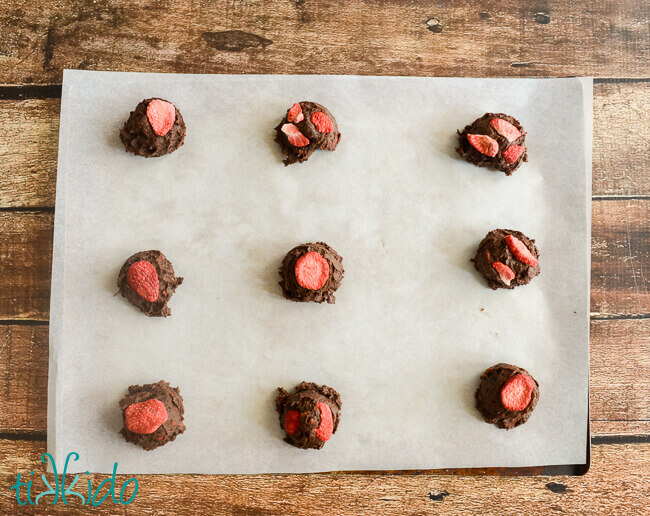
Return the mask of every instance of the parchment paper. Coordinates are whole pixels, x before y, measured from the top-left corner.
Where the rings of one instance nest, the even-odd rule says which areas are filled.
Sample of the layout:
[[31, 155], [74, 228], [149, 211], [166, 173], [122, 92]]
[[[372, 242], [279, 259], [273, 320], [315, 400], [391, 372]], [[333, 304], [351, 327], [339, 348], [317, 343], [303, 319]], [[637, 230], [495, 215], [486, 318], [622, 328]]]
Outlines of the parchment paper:
[[[65, 71], [63, 83], [51, 306], [48, 447], [60, 464], [71, 450], [82, 457], [68, 469], [109, 473], [117, 460], [120, 473], [245, 473], [458, 467], [517, 466], [584, 463], [587, 444], [591, 149], [591, 79], [471, 79], [315, 76], [179, 75]], [[167, 446], [148, 453], [120, 437], [121, 417], [117, 404], [129, 386], [162, 380], [179, 387], [185, 403], [187, 431]], [[302, 451], [285, 444], [273, 403], [277, 386], [291, 388], [303, 380], [328, 384], [341, 392], [343, 407], [340, 429], [321, 451]], [[526, 130], [530, 159], [512, 177], [465, 163], [455, 154], [456, 131], [486, 112], [506, 112], [519, 118]], [[298, 243], [326, 240], [343, 256], [346, 273], [335, 305], [290, 302], [281, 297], [277, 269], [285, 253]], [[507, 432], [483, 422], [473, 403], [481, 371], [501, 360], [527, 368], [540, 383], [541, 399], [528, 424]], [[469, 261], [483, 235], [497, 227], [518, 229], [536, 240], [541, 253], [541, 276], [516, 290], [491, 291]], [[185, 281], [171, 301], [173, 315], [166, 319], [148, 318], [115, 293], [118, 270], [129, 255], [147, 249], [161, 249]], [[306, 164], [283, 167], [273, 128], [293, 101], [315, 100], [327, 106], [336, 117], [343, 137], [336, 152], [316, 152]], [[169, 157], [146, 159], [125, 153], [117, 133], [139, 101], [156, 95], [177, 104], [187, 124], [186, 144]]]

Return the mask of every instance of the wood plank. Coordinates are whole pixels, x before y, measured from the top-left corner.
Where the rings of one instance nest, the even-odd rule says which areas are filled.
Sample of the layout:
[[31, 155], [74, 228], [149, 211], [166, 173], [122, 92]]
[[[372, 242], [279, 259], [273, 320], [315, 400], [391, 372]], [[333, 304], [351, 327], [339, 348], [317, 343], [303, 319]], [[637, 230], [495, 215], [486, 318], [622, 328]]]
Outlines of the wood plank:
[[[159, 511], [163, 508], [166, 514], [189, 513], [252, 514], [307, 514], [314, 515], [345, 514], [380, 514], [385, 515], [422, 514], [443, 511], [447, 514], [540, 514], [550, 512], [567, 512], [581, 514], [643, 514], [650, 503], [650, 443], [597, 445], [592, 448], [592, 468], [583, 477], [513, 477], [434, 475], [343, 475], [339, 474], [289, 475], [194, 476], [190, 475], [138, 475], [139, 490], [132, 504], [125, 509], [114, 505], [109, 499], [95, 510], [100, 513]], [[39, 457], [45, 450], [44, 442], [0, 440], [0, 486], [0, 513], [13, 514], [20, 510], [9, 487], [15, 483], [18, 471], [25, 478], [34, 478], [34, 493], [44, 492], [39, 477], [44, 469]], [[94, 488], [108, 476], [81, 474], [77, 489], [83, 493], [89, 477]], [[71, 508], [59, 502], [55, 505], [43, 505], [39, 513], [68, 514]], [[118, 491], [130, 475], [118, 475], [116, 483]], [[80, 500], [76, 499], [69, 504], [80, 509]], [[33, 507], [26, 506], [21, 509], [32, 515]], [[44, 504], [53, 500], [50, 495], [40, 500]]]
[[[650, 83], [636, 82], [632, 83], [598, 83], [594, 85], [593, 193], [598, 196], [607, 195], [650, 195], [650, 154], [645, 151], [650, 145], [650, 127], [645, 107], [650, 104]], [[54, 207], [60, 99], [29, 99], [25, 100], [0, 100], [0, 121], [8, 136], [0, 140], [0, 207]]]
[[[650, 433], [650, 356], [647, 351], [650, 346], [650, 319], [632, 319], [628, 320], [594, 320], [591, 324], [591, 412], [592, 434], [639, 434]], [[0, 384], [3, 394], [0, 398], [0, 433], [31, 433], [42, 434], [46, 429], [48, 350], [48, 326], [5, 325], [0, 327]]]
[[[592, 433], [646, 433], [650, 424], [650, 338], [650, 319], [638, 319], [634, 320], [592, 320], [590, 327], [590, 416], [592, 421], [596, 422], [592, 428]], [[638, 427], [638, 422], [646, 424], [644, 432]], [[607, 421], [607, 426], [598, 426]], [[635, 421], [637, 424], [631, 424], [627, 421]]]
[[591, 281], [591, 309], [592, 315], [600, 316], [650, 314], [650, 232], [647, 225], [650, 217], [650, 200], [617, 200], [615, 201], [593, 201], [592, 206], [592, 258]]
[[645, 435], [650, 434], [650, 419], [646, 419], [644, 420], [622, 420], [604, 421], [600, 420], [596, 421], [591, 421], [590, 428], [592, 435], [604, 436], [615, 435]]
[[48, 318], [52, 251], [53, 225], [53, 213], [17, 212], [0, 212], [0, 319], [30, 319], [43, 320]]
[[60, 99], [29, 99], [27, 100], [10, 100], [0, 101], [0, 123], [5, 135], [0, 142], [0, 208], [11, 207], [53, 207], [55, 198]]
[[[598, 317], [621, 316], [644, 316], [650, 314], [650, 233], [647, 229], [647, 223], [650, 213], [650, 203], [646, 200], [597, 200], [592, 203], [592, 280], [591, 305], [592, 314]], [[0, 249], [0, 320], [47, 320], [49, 312], [49, 298], [53, 220], [53, 215], [49, 213], [19, 212], [0, 212], [0, 234], [2, 238]]]
[[0, 39], [0, 84], [60, 83], [62, 68], [197, 73], [312, 73], [456, 76], [548, 76], [591, 75], [603, 77], [647, 77], [650, 73], [650, 42], [647, 30], [647, 6], [636, 0], [569, 2], [521, 0], [514, 6], [493, 0], [480, 3], [447, 1], [426, 7], [420, 0], [385, 0], [381, 2], [334, 2], [330, 0], [245, 2], [177, 2], [171, 10], [168, 4], [138, 0], [80, 0], [74, 3], [10, 0], [0, 15], [0, 25], [8, 27]]
[[650, 124], [648, 113], [650, 102], [650, 82], [643, 83], [594, 83], [593, 154], [592, 158], [593, 168], [593, 179], [592, 183], [593, 195], [605, 196], [612, 195], [650, 196]]
[[0, 388], [2, 392], [0, 399], [0, 433], [46, 433], [47, 425], [48, 342], [48, 325], [1, 325], [0, 330]]

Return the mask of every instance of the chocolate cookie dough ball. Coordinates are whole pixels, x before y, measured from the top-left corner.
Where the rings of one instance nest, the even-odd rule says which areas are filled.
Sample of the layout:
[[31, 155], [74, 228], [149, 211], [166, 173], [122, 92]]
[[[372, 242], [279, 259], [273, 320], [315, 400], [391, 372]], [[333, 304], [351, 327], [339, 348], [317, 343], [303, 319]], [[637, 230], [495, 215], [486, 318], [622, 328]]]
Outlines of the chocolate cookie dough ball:
[[319, 303], [326, 301], [331, 304], [335, 302], [334, 292], [338, 289], [344, 274], [341, 257], [327, 243], [319, 242], [314, 244], [310, 243], [300, 245], [292, 249], [285, 257], [279, 270], [281, 277], [280, 285], [286, 298], [296, 301], [313, 301]]
[[137, 253], [130, 257], [123, 265], [118, 275], [117, 284], [120, 293], [149, 317], [159, 316], [166, 317], [172, 313], [167, 304], [178, 286], [183, 282], [183, 277], [176, 277], [171, 263], [159, 250], [151, 250]]
[[154, 384], [138, 385], [130, 386], [127, 395], [119, 402], [119, 406], [122, 411], [124, 425], [120, 432], [124, 437], [126, 441], [139, 445], [146, 450], [152, 450], [174, 440], [176, 436], [184, 432], [186, 427], [183, 423], [183, 401], [178, 388], [171, 388], [168, 382], [162, 381]]
[[280, 123], [276, 128], [276, 139], [285, 157], [284, 162], [285, 166], [298, 162], [306, 161], [316, 149], [334, 151], [339, 142], [341, 136], [334, 116], [323, 106], [313, 102], [303, 101], [298, 103], [294, 103]]
[[481, 382], [475, 394], [476, 406], [481, 413], [486, 422], [493, 424], [500, 428], [510, 429], [525, 423], [529, 418], [539, 399], [539, 383], [524, 369], [510, 364], [500, 363], [485, 371], [481, 376]]
[[185, 124], [179, 110], [171, 103], [162, 99], [152, 98], [143, 100], [130, 115], [120, 132], [120, 138], [125, 147], [126, 151], [145, 157], [157, 157], [172, 153], [183, 144], [186, 132]]
[[336, 431], [339, 423], [341, 409], [342, 405], [339, 393], [332, 388], [325, 385], [321, 386], [310, 382], [302, 382], [295, 390], [294, 394], [289, 394], [285, 389], [281, 388], [275, 402], [280, 418], [280, 425], [286, 433], [285, 441], [294, 446], [304, 449], [321, 449]]
[[490, 167], [501, 171], [510, 176], [524, 161], [528, 161], [527, 150], [525, 144], [525, 138], [526, 134], [518, 120], [508, 115], [501, 113], [487, 113], [466, 127], [462, 132], [458, 131], [459, 139], [459, 146], [456, 151], [467, 161], [481, 167]]
[[502, 288], [513, 289], [514, 287], [527, 284], [540, 273], [539, 259], [539, 251], [534, 244], [535, 240], [529, 238], [519, 231], [504, 229], [497, 229], [489, 232], [479, 245], [476, 255], [473, 261], [476, 269], [483, 275], [492, 289]]

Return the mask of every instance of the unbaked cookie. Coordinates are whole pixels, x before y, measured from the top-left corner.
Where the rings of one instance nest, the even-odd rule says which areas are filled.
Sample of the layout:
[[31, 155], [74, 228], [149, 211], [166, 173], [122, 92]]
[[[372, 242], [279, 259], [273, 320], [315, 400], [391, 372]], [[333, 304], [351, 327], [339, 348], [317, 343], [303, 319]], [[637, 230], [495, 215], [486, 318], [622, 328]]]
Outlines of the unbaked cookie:
[[475, 394], [476, 406], [481, 413], [486, 422], [493, 424], [500, 428], [510, 429], [525, 423], [529, 418], [539, 399], [539, 384], [526, 370], [514, 365], [499, 363], [485, 371], [481, 376], [481, 382]]
[[492, 289], [502, 288], [513, 289], [514, 287], [527, 284], [540, 273], [539, 258], [539, 252], [533, 240], [518, 231], [506, 229], [497, 229], [489, 232], [479, 245], [476, 255], [473, 261], [476, 269], [483, 275]]
[[139, 445], [146, 450], [152, 450], [174, 440], [177, 436], [185, 431], [183, 401], [178, 388], [171, 388], [169, 384], [162, 380], [155, 384], [135, 385], [129, 387], [128, 393], [119, 403], [123, 418], [123, 427], [120, 432], [124, 437], [126, 441]]
[[466, 127], [462, 132], [458, 131], [459, 139], [458, 153], [467, 161], [481, 167], [490, 167], [502, 171], [507, 175], [511, 175], [524, 161], [528, 161], [527, 149], [525, 143], [526, 134], [518, 120], [508, 115], [501, 113], [487, 113]]
[[131, 256], [123, 265], [118, 275], [117, 284], [120, 293], [149, 317], [157, 316], [166, 317], [172, 313], [167, 304], [178, 286], [183, 282], [183, 277], [175, 277], [174, 269], [170, 261], [158, 250], [151, 250], [137, 253]]
[[293, 446], [304, 449], [321, 449], [336, 431], [339, 423], [342, 404], [339, 393], [332, 388], [325, 385], [321, 386], [310, 382], [302, 382], [295, 390], [294, 394], [289, 394], [285, 389], [281, 388], [275, 402], [280, 418], [280, 425], [286, 434], [285, 441]]
[[307, 161], [315, 149], [334, 151], [337, 146], [341, 137], [335, 118], [324, 106], [313, 102], [303, 101], [298, 103], [294, 103], [280, 123], [275, 129], [276, 133], [275, 141], [280, 145], [284, 158], [284, 166], [299, 162]]
[[157, 98], [152, 98], [141, 101], [130, 115], [120, 132], [120, 138], [125, 147], [126, 151], [145, 157], [157, 157], [172, 153], [183, 144], [186, 133], [186, 127], [180, 112], [173, 104], [165, 100]]
[[335, 299], [334, 293], [340, 286], [344, 273], [341, 256], [337, 254], [334, 249], [324, 242], [301, 244], [292, 249], [285, 257], [279, 270], [281, 278], [280, 285], [286, 298], [296, 301], [313, 301], [319, 303], [325, 302], [334, 303]]

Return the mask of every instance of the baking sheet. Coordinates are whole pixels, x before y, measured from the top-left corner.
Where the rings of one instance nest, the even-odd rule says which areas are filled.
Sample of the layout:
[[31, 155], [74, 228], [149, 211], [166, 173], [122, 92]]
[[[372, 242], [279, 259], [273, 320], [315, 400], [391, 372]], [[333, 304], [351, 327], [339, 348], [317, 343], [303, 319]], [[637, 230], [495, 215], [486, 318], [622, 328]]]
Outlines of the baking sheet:
[[[587, 440], [591, 153], [591, 79], [469, 79], [327, 76], [257, 76], [145, 74], [65, 70], [63, 81], [51, 304], [48, 449], [60, 464], [71, 450], [81, 456], [68, 470], [110, 472], [117, 460], [121, 473], [246, 473], [577, 464], [586, 462]], [[148, 453], [121, 439], [118, 403], [129, 385], [155, 382], [161, 378], [179, 386], [185, 402], [187, 431], [167, 446]], [[276, 386], [291, 388], [304, 379], [330, 385], [342, 393], [343, 409], [339, 430], [321, 451], [300, 450], [284, 444], [273, 402]], [[530, 160], [511, 177], [465, 163], [455, 154], [456, 131], [486, 112], [509, 112], [526, 128]], [[474, 407], [474, 393], [482, 370], [502, 360], [528, 369], [540, 383], [540, 401], [528, 424], [508, 432], [484, 423]], [[285, 253], [298, 243], [325, 240], [343, 256], [346, 273], [334, 305], [290, 302], [281, 297], [277, 269]], [[491, 291], [469, 261], [482, 237], [495, 227], [516, 228], [537, 240], [542, 274], [529, 285], [513, 290]], [[162, 249], [185, 281], [171, 300], [172, 318], [147, 318], [114, 292], [118, 270], [129, 255], [146, 249]], [[157, 95], [177, 104], [187, 124], [186, 144], [169, 157], [145, 159], [124, 153], [117, 131], [139, 100]], [[272, 129], [293, 101], [316, 99], [335, 114], [343, 137], [336, 152], [316, 152], [306, 164], [283, 167]]]

